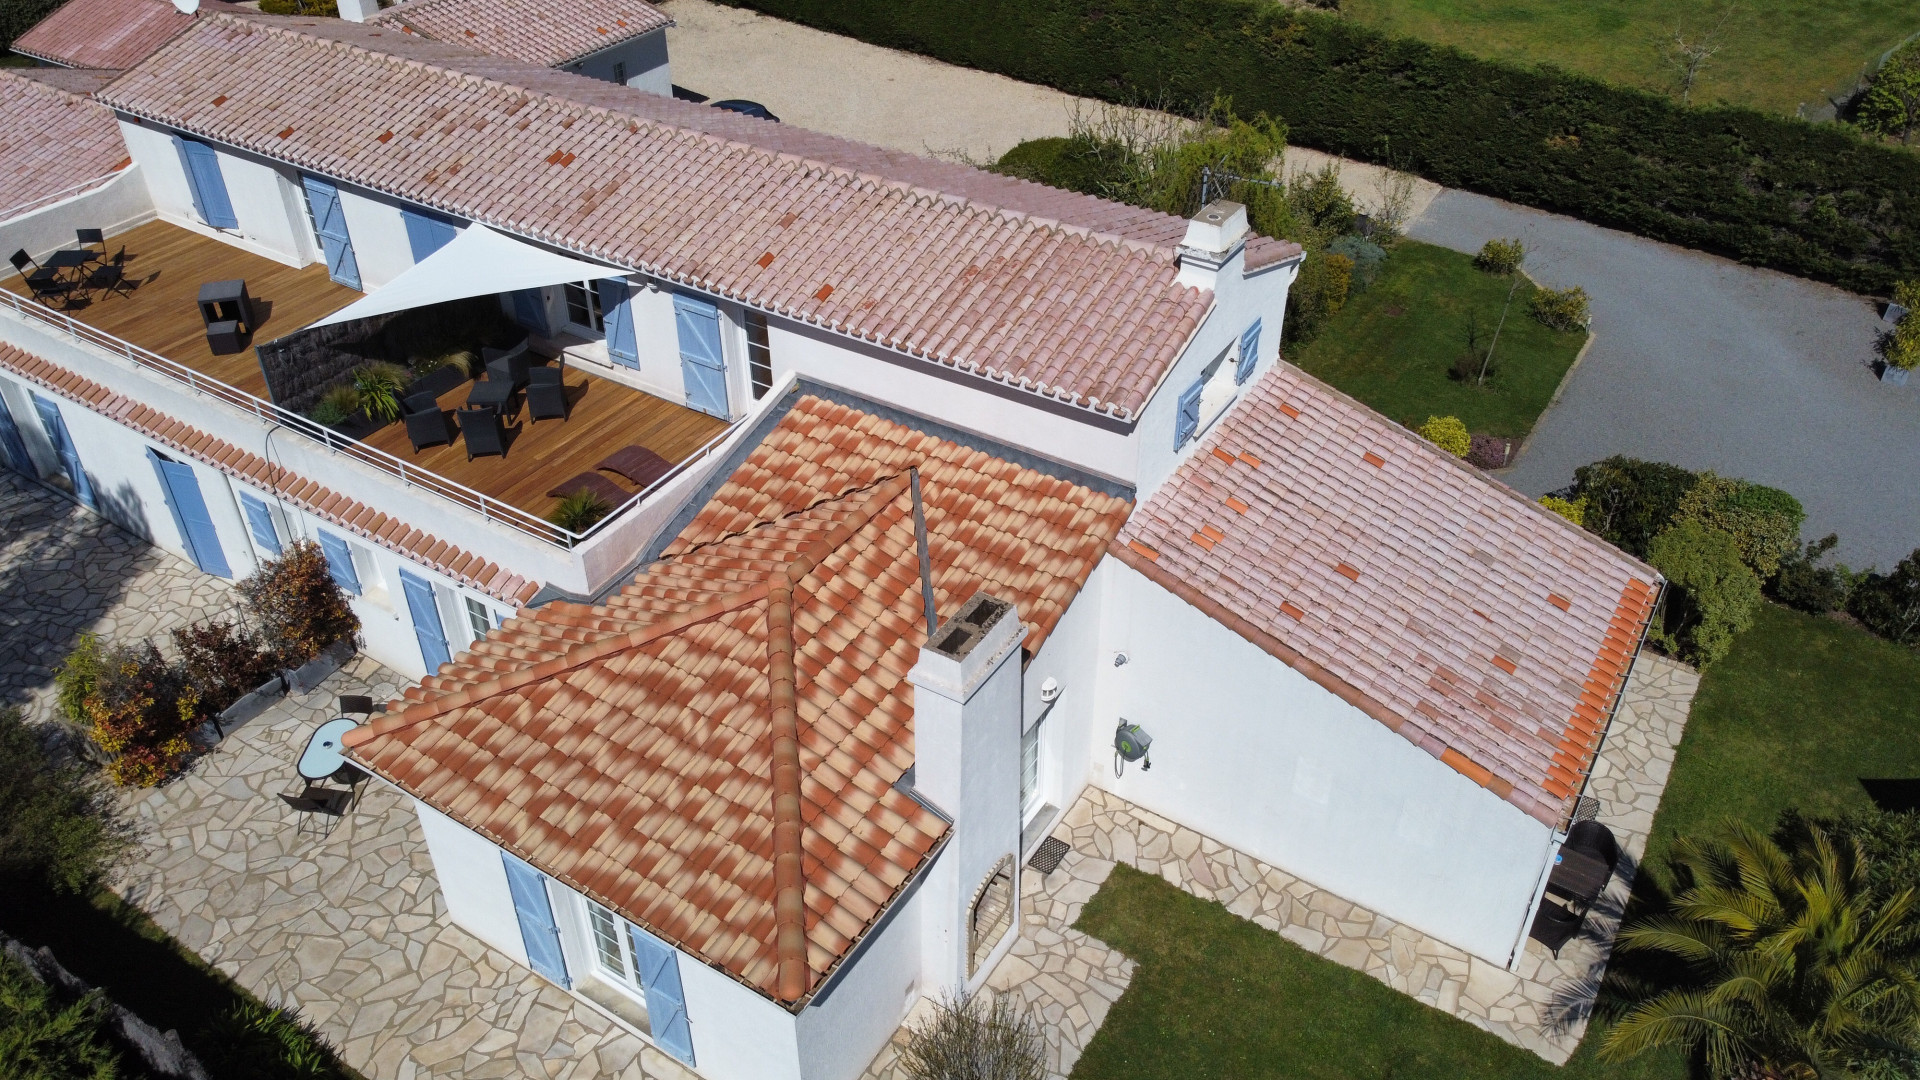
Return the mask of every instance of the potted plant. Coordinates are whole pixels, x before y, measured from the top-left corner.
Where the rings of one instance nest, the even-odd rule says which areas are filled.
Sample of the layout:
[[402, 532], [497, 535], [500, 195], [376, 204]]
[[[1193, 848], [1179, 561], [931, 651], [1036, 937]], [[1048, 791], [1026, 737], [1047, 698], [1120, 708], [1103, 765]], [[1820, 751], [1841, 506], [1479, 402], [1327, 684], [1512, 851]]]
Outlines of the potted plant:
[[265, 561], [260, 569], [237, 586], [262, 626], [266, 640], [272, 644], [276, 664], [284, 669], [290, 692], [305, 693], [352, 657], [360, 624], [340, 586], [333, 579], [320, 545], [310, 540], [298, 540], [289, 545], [279, 558]]
[[1913, 313], [1920, 308], [1920, 280], [1896, 283], [1889, 314], [1897, 307], [1901, 313], [1892, 328], [1881, 335], [1876, 347], [1882, 358], [1880, 377], [1882, 381], [1895, 385], [1905, 385], [1912, 370], [1920, 364], [1920, 317]]

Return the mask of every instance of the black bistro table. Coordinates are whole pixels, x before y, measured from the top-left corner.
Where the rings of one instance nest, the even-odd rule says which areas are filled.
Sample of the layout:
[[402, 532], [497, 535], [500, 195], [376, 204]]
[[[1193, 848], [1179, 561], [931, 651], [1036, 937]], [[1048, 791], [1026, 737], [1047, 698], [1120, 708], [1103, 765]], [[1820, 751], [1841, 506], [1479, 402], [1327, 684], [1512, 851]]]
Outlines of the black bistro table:
[[58, 271], [78, 270], [99, 259], [97, 253], [81, 249], [62, 249], [47, 256], [42, 263], [44, 267]]
[[469, 391], [466, 401], [466, 405], [491, 407], [505, 418], [508, 411], [507, 406], [515, 391], [515, 387], [511, 380], [488, 378], [476, 382]]
[[1612, 876], [1612, 867], [1605, 861], [1583, 851], [1562, 844], [1549, 875], [1547, 892], [1557, 895], [1582, 908], [1592, 904], [1604, 890]]

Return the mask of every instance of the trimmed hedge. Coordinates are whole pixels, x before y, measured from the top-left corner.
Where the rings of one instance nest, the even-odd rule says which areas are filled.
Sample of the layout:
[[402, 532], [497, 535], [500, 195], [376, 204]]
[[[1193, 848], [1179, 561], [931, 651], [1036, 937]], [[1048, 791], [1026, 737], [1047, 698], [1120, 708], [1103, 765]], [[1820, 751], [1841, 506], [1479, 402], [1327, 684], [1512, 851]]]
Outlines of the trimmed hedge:
[[1480, 59], [1447, 47], [1384, 34], [1332, 15], [1256, 0], [731, 0], [770, 15], [1073, 93], [1132, 104], [1153, 96], [1199, 106], [1227, 93], [1242, 116], [1264, 111], [1285, 120], [1295, 143], [1416, 173], [1431, 180], [1866, 292], [1885, 293], [1896, 278], [1920, 275], [1920, 155], [1867, 141], [1840, 125], [1810, 123], [1735, 107], [1684, 108], [1664, 97], [1561, 71]]

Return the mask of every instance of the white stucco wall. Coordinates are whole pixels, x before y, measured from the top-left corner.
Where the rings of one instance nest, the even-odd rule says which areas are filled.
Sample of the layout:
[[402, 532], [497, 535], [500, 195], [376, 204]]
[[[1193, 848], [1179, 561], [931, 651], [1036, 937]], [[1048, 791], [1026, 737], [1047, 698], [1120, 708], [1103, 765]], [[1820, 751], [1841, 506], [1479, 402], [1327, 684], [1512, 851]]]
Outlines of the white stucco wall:
[[[1550, 830], [1123, 564], [1107, 559], [1106, 650], [1127, 652], [1126, 665], [1104, 667], [1099, 710], [1108, 733], [1090, 748], [1097, 785], [1375, 911], [1504, 966], [1523, 930], [1551, 841]], [[1130, 764], [1120, 779], [1112, 777], [1110, 726], [1122, 716], [1153, 735], [1151, 771]]]
[[[1091, 749], [1110, 741], [1112, 720], [1099, 714], [1099, 689], [1102, 662], [1111, 663], [1102, 651], [1103, 601], [1112, 560], [1103, 558], [1026, 669], [1023, 690], [1024, 725], [1041, 724], [1038, 786], [1041, 803], [1062, 811], [1071, 806], [1092, 777], [1095, 766]], [[1041, 699], [1041, 689], [1048, 677], [1057, 680], [1062, 691], [1050, 709]]]
[[0, 223], [0, 246], [9, 252], [23, 248], [37, 259], [76, 242], [75, 229], [81, 227], [100, 227], [109, 239], [156, 217], [152, 199], [140, 167], [135, 163], [98, 186]]
[[337, 186], [360, 275], [362, 291], [370, 292], [387, 283], [414, 265], [411, 247], [398, 204], [390, 199], [344, 184]]
[[565, 67], [568, 71], [606, 81], [616, 81], [616, 65], [625, 65], [625, 85], [662, 95], [671, 95], [672, 87], [665, 27], [587, 56]]
[[920, 898], [917, 893], [903, 902], [834, 985], [824, 1001], [805, 1008], [797, 1018], [801, 1078], [805, 1080], [856, 1080], [886, 1044], [921, 993]]
[[679, 967], [698, 1071], [710, 1080], [801, 1080], [797, 1022], [794, 1016], [760, 993], [745, 986], [728, 975], [681, 954]]
[[157, 125], [131, 122], [123, 117], [119, 126], [131, 156], [145, 179], [157, 216], [182, 227], [211, 236], [291, 266], [305, 266], [318, 258], [296, 172], [291, 166], [211, 142], [238, 224], [232, 229], [215, 229], [202, 222], [196, 213], [182, 163], [168, 130]]
[[416, 808], [434, 866], [435, 874], [450, 920], [522, 966], [528, 962], [499, 849], [494, 844], [416, 799]]

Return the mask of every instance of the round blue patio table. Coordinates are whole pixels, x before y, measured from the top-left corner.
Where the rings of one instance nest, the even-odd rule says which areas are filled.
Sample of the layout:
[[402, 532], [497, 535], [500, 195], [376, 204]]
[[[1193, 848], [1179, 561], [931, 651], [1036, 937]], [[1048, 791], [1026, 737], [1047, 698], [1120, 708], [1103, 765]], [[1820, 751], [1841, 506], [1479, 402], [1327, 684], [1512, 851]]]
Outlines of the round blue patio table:
[[311, 781], [318, 781], [333, 775], [346, 765], [341, 741], [345, 733], [361, 725], [351, 719], [340, 717], [324, 723], [315, 731], [298, 761], [297, 768], [302, 778]]

